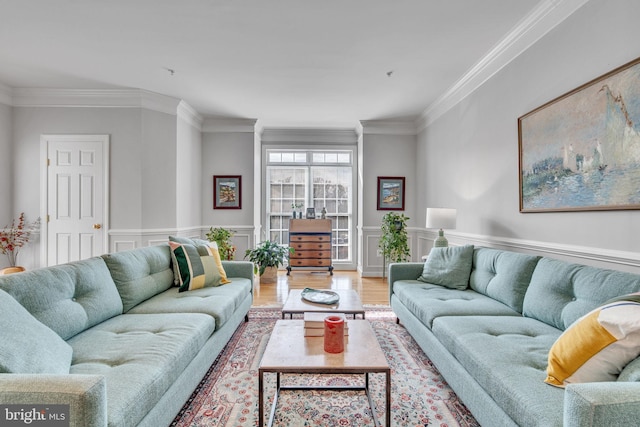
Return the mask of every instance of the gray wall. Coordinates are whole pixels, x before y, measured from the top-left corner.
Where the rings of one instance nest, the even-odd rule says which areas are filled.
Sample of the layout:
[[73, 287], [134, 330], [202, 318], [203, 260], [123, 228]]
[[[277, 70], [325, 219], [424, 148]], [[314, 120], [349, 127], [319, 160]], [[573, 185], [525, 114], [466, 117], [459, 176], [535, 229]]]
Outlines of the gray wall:
[[[464, 100], [434, 122], [418, 135], [418, 156], [425, 169], [419, 172], [420, 187], [424, 190], [421, 202], [424, 206], [447, 205], [458, 209], [458, 232], [461, 243], [469, 237], [485, 236], [505, 242], [516, 239], [515, 246], [527, 246], [522, 242], [544, 242], [532, 244], [552, 252], [558, 250], [560, 258], [571, 258], [571, 253], [598, 253], [586, 262], [596, 264], [600, 255], [615, 263], [618, 256], [634, 259], [640, 251], [640, 211], [563, 212], [559, 213], [519, 213], [518, 149], [517, 117], [607, 72], [640, 56], [640, 27], [636, 19], [640, 14], [640, 2], [628, 0], [592, 0], [544, 37]], [[620, 265], [620, 269], [639, 271], [637, 267]]]
[[140, 160], [142, 155], [141, 136], [141, 109], [109, 108], [48, 108], [14, 107], [14, 146], [16, 162], [13, 181], [16, 194], [15, 200], [16, 208], [37, 216], [40, 211], [40, 135], [45, 134], [107, 134], [111, 135], [110, 158], [111, 164], [110, 201], [112, 208], [110, 215], [111, 227], [122, 228], [139, 228], [141, 224], [141, 207], [142, 185]]
[[11, 220], [14, 216], [13, 207], [11, 182], [13, 159], [12, 161], [13, 152], [11, 143], [12, 139], [12, 108], [0, 102], [0, 199], [3, 203], [0, 203], [0, 227], [10, 224]]
[[[202, 188], [202, 134], [199, 129], [179, 116], [177, 122], [176, 167], [176, 224], [177, 228], [198, 226], [202, 224], [200, 208]], [[184, 209], [187, 205], [191, 209]]]
[[[142, 109], [142, 136], [139, 143], [141, 147], [141, 155], [138, 160], [140, 167], [131, 171], [140, 178], [142, 185], [140, 204], [141, 219], [139, 228], [146, 229], [177, 227], [176, 178], [178, 172], [185, 173], [177, 168], [176, 160], [177, 130], [176, 116], [146, 109]], [[122, 172], [116, 165], [112, 168], [113, 174]], [[186, 210], [196, 209], [190, 205], [181, 207]], [[115, 204], [111, 209], [118, 208], [123, 208]]]
[[[204, 132], [202, 136], [202, 185], [201, 202], [203, 233], [207, 232], [210, 227], [222, 226], [235, 232], [233, 240], [236, 247], [236, 260], [241, 260], [246, 249], [253, 247], [254, 239], [254, 212], [254, 132]], [[242, 180], [241, 209], [213, 209], [213, 175], [240, 175]]]
[[[362, 174], [363, 178], [363, 207], [362, 242], [362, 265], [358, 267], [363, 276], [382, 276], [384, 258], [378, 255], [378, 244], [383, 215], [391, 211], [377, 210], [377, 179], [382, 176], [405, 177], [405, 211], [392, 211], [398, 214], [402, 213], [411, 218], [408, 222], [409, 228], [424, 227], [424, 220], [420, 220], [417, 210], [416, 194], [420, 193], [420, 186], [416, 179], [416, 135], [403, 135], [384, 133], [377, 134], [369, 133], [365, 124], [362, 144], [363, 158]], [[409, 232], [409, 242], [413, 259], [418, 261], [422, 254], [418, 248], [413, 246], [416, 242], [413, 232]]]
[[[142, 108], [56, 107], [13, 107], [13, 140], [11, 144], [14, 150], [15, 166], [11, 181], [11, 189], [14, 193], [13, 210], [17, 212], [25, 211], [29, 217], [37, 217], [40, 211], [40, 135], [45, 134], [110, 134], [110, 250], [122, 250], [153, 243], [157, 240], [166, 240], [167, 232], [175, 230], [178, 226], [177, 183], [177, 120], [175, 115]], [[199, 235], [200, 217], [200, 205], [191, 203], [180, 207], [184, 225], [197, 226]], [[193, 131], [182, 129], [184, 144], [192, 147], [199, 142]], [[199, 183], [200, 170], [190, 170], [186, 173], [197, 174]], [[199, 157], [199, 153], [189, 154], [189, 161]], [[157, 236], [150, 234], [148, 230], [160, 230]], [[198, 198], [191, 193], [191, 201]]]

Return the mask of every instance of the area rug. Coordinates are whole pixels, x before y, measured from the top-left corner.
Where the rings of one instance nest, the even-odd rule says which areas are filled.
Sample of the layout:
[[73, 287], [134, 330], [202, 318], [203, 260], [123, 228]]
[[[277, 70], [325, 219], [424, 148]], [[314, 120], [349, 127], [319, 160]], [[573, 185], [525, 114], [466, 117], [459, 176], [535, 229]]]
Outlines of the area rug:
[[[173, 422], [172, 427], [202, 426], [241, 427], [258, 426], [258, 365], [274, 324], [281, 316], [280, 310], [272, 308], [252, 308], [249, 314], [249, 321], [242, 324]], [[395, 317], [390, 309], [379, 307], [365, 307], [366, 318], [370, 321], [391, 368], [391, 426], [411, 426], [470, 427], [479, 425], [448, 385], [403, 326], [395, 323]], [[281, 392], [273, 426], [373, 426], [374, 422], [366, 395], [360, 391], [332, 391], [293, 390]], [[323, 376], [301, 375], [285, 375], [282, 384], [302, 384], [345, 385], [364, 380], [362, 375]], [[372, 373], [370, 384], [378, 418], [384, 425], [384, 375]], [[266, 374], [265, 379], [265, 417], [270, 413], [275, 389], [275, 374]]]

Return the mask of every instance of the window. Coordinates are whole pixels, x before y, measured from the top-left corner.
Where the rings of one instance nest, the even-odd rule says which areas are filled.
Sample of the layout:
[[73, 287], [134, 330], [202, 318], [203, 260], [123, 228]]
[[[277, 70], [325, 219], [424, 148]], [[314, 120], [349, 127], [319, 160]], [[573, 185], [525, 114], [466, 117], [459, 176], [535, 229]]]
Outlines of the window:
[[314, 207], [317, 217], [321, 216], [322, 208], [326, 209], [326, 218], [331, 219], [333, 228], [332, 257], [334, 262], [351, 262], [353, 257], [351, 245], [352, 241], [353, 205], [353, 181], [352, 152], [348, 150], [323, 150], [319, 151], [291, 150], [267, 150], [266, 180], [267, 184], [267, 229], [270, 240], [284, 244], [288, 244], [288, 226], [292, 211], [302, 212], [305, 217], [307, 207]]

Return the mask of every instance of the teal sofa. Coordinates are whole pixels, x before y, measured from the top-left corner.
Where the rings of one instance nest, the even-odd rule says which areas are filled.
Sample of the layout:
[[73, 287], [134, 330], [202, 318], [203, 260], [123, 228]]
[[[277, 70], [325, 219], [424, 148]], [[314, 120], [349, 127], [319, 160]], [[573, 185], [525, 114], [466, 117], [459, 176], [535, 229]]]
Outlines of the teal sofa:
[[400, 322], [407, 329], [481, 425], [486, 426], [542, 426], [547, 427], [624, 426], [639, 425], [640, 407], [640, 358], [629, 363], [620, 374], [617, 381], [570, 384], [563, 389], [545, 383], [549, 350], [563, 331], [579, 318], [614, 297], [640, 291], [640, 276], [632, 274], [564, 262], [555, 259], [487, 248], [473, 249], [473, 259], [466, 289], [452, 289], [416, 280], [423, 272], [424, 263], [397, 263], [389, 265], [388, 276], [391, 306]]
[[0, 277], [0, 326], [3, 338], [0, 351], [0, 404], [64, 404], [70, 407], [70, 425], [75, 427], [122, 426], [168, 426], [174, 418], [248, 313], [253, 301], [253, 263], [241, 261], [222, 262], [231, 283], [184, 292], [175, 287], [169, 245], [160, 245], [104, 255], [81, 261]]

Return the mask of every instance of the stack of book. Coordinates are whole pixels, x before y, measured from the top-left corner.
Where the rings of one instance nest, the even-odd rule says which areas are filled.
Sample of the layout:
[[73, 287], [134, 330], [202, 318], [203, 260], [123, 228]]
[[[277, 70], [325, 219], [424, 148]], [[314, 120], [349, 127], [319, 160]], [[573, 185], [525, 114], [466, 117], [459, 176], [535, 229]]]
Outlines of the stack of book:
[[346, 321], [346, 317], [344, 313], [337, 313], [315, 312], [304, 312], [304, 336], [310, 337], [313, 336], [324, 336], [324, 319], [329, 316], [336, 316], [341, 317], [344, 321], [344, 336], [348, 335], [348, 322]]

